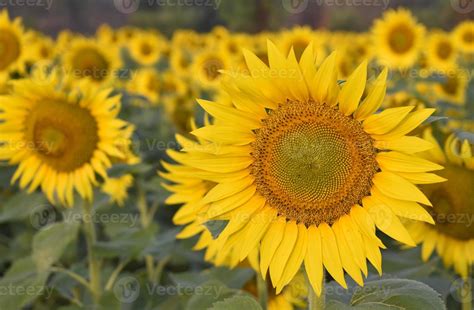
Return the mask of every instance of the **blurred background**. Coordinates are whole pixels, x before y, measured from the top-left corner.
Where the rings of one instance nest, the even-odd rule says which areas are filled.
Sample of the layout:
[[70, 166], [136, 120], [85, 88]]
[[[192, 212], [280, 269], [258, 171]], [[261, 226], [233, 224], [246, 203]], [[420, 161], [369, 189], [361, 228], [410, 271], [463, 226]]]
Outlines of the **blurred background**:
[[474, 0], [271, 0], [68, 0], [0, 0], [0, 8], [7, 6], [12, 16], [22, 16], [26, 25], [53, 36], [63, 29], [68, 29], [86, 34], [93, 34], [102, 23], [109, 23], [112, 27], [131, 26], [156, 28], [168, 36], [177, 28], [189, 28], [205, 33], [217, 25], [224, 25], [232, 31], [254, 33], [264, 31], [276, 31], [296, 25], [308, 25], [314, 28], [324, 28], [332, 30], [340, 30], [363, 31], [369, 28], [375, 18], [379, 18], [386, 9], [402, 6], [410, 9], [421, 23], [433, 28], [450, 29], [462, 20], [474, 19]]

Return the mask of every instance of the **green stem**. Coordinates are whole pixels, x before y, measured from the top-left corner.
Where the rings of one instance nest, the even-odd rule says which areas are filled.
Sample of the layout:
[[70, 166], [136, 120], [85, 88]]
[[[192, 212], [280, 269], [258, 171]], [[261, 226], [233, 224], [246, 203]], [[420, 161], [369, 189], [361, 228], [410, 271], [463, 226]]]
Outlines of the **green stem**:
[[308, 292], [308, 309], [311, 310], [323, 310], [325, 307], [325, 277], [323, 272], [323, 275], [321, 287], [321, 295], [319, 296], [317, 295], [312, 286], [307, 275], [308, 274], [304, 274], [306, 275], [307, 288]]
[[49, 269], [51, 272], [62, 273], [66, 275], [67, 275], [81, 284], [85, 287], [90, 291], [92, 292], [91, 288], [87, 280], [80, 275], [76, 273], [61, 267], [52, 267]]
[[125, 260], [120, 263], [112, 273], [109, 278], [106, 284], [105, 289], [106, 291], [110, 291], [112, 288], [116, 280], [120, 273], [129, 261], [130, 260]]
[[256, 279], [257, 277], [257, 286], [259, 302], [263, 310], [267, 309], [268, 291], [267, 284], [266, 282], [260, 274], [260, 273], [257, 272]]
[[84, 230], [86, 239], [88, 255], [90, 285], [93, 297], [95, 302], [98, 303], [102, 292], [100, 274], [100, 264], [96, 257], [94, 253], [93, 248], [96, 242], [96, 233], [95, 226], [93, 221], [92, 206], [89, 202], [84, 201], [83, 206], [83, 216]]
[[462, 310], [472, 310], [472, 298], [473, 300], [472, 291], [472, 282], [470, 274], [466, 279], [463, 280], [463, 284], [460, 288], [460, 295], [462, 299]]
[[[148, 228], [151, 222], [151, 220], [146, 199], [146, 194], [139, 184], [138, 186], [138, 200], [137, 205], [140, 215], [141, 224], [144, 229]], [[146, 255], [145, 258], [146, 268], [149, 281], [153, 283], [154, 281], [153, 275], [155, 270], [154, 261], [153, 257], [150, 255]]]

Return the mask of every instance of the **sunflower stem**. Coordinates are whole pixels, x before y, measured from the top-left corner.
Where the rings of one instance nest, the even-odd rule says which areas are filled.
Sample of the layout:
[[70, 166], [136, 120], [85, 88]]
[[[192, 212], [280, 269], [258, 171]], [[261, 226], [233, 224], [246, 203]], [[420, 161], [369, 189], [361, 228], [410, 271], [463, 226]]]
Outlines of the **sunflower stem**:
[[[148, 228], [151, 222], [150, 214], [148, 209], [148, 205], [146, 199], [146, 193], [138, 183], [138, 200], [137, 205], [140, 215], [141, 224], [144, 229]], [[146, 268], [149, 281], [153, 283], [155, 282], [154, 279], [155, 268], [154, 261], [153, 257], [150, 255], [146, 255], [145, 258]]]
[[308, 294], [308, 310], [321, 310], [325, 309], [325, 275], [323, 272], [323, 275], [321, 287], [321, 295], [319, 296], [317, 295], [312, 286], [309, 280], [308, 274], [304, 274], [306, 275], [306, 279]]
[[89, 272], [89, 278], [90, 286], [93, 298], [96, 304], [99, 302], [102, 291], [101, 284], [100, 270], [100, 266], [99, 262], [96, 257], [93, 249], [96, 242], [96, 232], [94, 223], [92, 219], [93, 218], [92, 211], [92, 206], [90, 202], [84, 201], [83, 205], [83, 218], [84, 230], [86, 239], [88, 256]]
[[460, 295], [462, 299], [462, 310], [472, 310], [472, 298], [473, 300], [472, 291], [472, 283], [471, 276], [469, 273], [469, 276], [465, 279], [463, 279], [463, 284], [460, 288]]

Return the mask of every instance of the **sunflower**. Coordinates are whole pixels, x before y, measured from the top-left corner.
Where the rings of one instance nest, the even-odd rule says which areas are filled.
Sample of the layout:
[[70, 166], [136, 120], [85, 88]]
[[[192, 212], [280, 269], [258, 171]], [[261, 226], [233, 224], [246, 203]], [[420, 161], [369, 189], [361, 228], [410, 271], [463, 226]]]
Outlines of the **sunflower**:
[[23, 28], [21, 19], [17, 18], [14, 20], [10, 20], [7, 9], [0, 11], [0, 76], [12, 71], [16, 71], [23, 72], [25, 69], [25, 54], [28, 37]]
[[382, 18], [376, 21], [372, 29], [373, 43], [375, 49], [375, 53], [380, 63], [394, 69], [405, 69], [414, 65], [420, 53], [422, 47], [425, 30], [423, 26], [419, 24], [408, 10], [404, 9], [392, 10], [385, 12]]
[[122, 207], [124, 203], [128, 196], [128, 189], [132, 186], [133, 182], [133, 176], [129, 174], [124, 175], [119, 177], [113, 178], [107, 178], [102, 186], [102, 191], [107, 194], [110, 198], [112, 202], [116, 203]]
[[173, 53], [171, 53], [170, 58], [170, 62], [171, 68], [174, 72], [175, 73], [179, 75], [186, 76], [190, 75], [191, 71], [192, 60], [192, 56], [186, 49], [178, 48], [174, 48], [173, 46]]
[[471, 145], [466, 139], [462, 142], [452, 134], [446, 139], [444, 151], [432, 135], [431, 130], [424, 130], [424, 137], [436, 146], [425, 154], [428, 159], [443, 165], [445, 169], [441, 172], [442, 176], [447, 178], [449, 182], [433, 185], [426, 185], [426, 192], [434, 206], [429, 210], [436, 222], [435, 226], [417, 222], [411, 223], [407, 226], [416, 243], [422, 243], [422, 259], [427, 261], [435, 250], [440, 255], [447, 269], [454, 266], [455, 271], [464, 278], [468, 277], [470, 268], [474, 261], [474, 227], [471, 222], [474, 215], [474, 201], [472, 197], [472, 190], [474, 186], [474, 159]]
[[194, 59], [192, 66], [193, 66], [192, 71], [195, 76], [196, 82], [200, 84], [210, 88], [214, 87], [218, 85], [221, 78], [221, 70], [226, 70], [230, 68], [231, 63], [229, 54], [222, 50], [206, 50], [197, 55]]
[[447, 101], [454, 104], [461, 105], [465, 105], [466, 93], [467, 87], [469, 83], [469, 77], [464, 70], [458, 69], [459, 70], [450, 71], [444, 75], [444, 81], [437, 83], [433, 85], [434, 92], [437, 96], [437, 99]]
[[74, 91], [65, 91], [57, 78], [34, 76], [30, 79], [12, 81], [13, 87], [11, 93], [0, 97], [0, 160], [7, 160], [10, 165], [19, 165], [11, 181], [19, 181], [19, 187], [33, 193], [40, 185], [50, 202], [56, 204], [58, 200], [63, 205], [73, 206], [75, 189], [82, 198], [90, 201], [93, 197], [93, 186], [98, 184], [96, 173], [105, 179], [107, 175], [106, 169], [110, 167], [112, 157], [125, 157], [121, 149], [129, 144], [130, 132], [128, 123], [117, 118], [120, 108], [120, 96], [109, 97], [112, 89], [98, 90], [90, 85], [86, 87], [81, 84], [77, 85]]
[[52, 60], [55, 54], [55, 45], [52, 39], [46, 36], [39, 34], [33, 39], [32, 39], [30, 43], [26, 52], [25, 59], [29, 66], [34, 66], [36, 62], [41, 62], [39, 63], [47, 62]]
[[[432, 223], [431, 215], [418, 203], [430, 205], [429, 201], [415, 185], [420, 177], [429, 184], [445, 180], [429, 172], [442, 167], [419, 158], [416, 153], [432, 148], [430, 143], [418, 137], [405, 136], [432, 114], [434, 109], [424, 109], [412, 112], [413, 107], [394, 108], [375, 114], [383, 100], [386, 88], [387, 69], [379, 75], [367, 95], [363, 97], [367, 75], [365, 62], [360, 65], [342, 86], [337, 81], [336, 54], [332, 54], [316, 69], [313, 45], [307, 47], [298, 62], [292, 50], [287, 57], [277, 49], [273, 43], [268, 42], [269, 68], [253, 53], [245, 50], [244, 55], [252, 75], [234, 74], [221, 85], [232, 98], [234, 107], [203, 100], [198, 101], [205, 111], [213, 117], [213, 121], [192, 132], [201, 142], [186, 142], [181, 152], [169, 151], [169, 156], [179, 164], [174, 166], [166, 164], [165, 169], [181, 176], [168, 178], [179, 184], [166, 186], [175, 193], [171, 202], [180, 203], [186, 198], [186, 208], [179, 209], [178, 218], [191, 222], [183, 231], [184, 235], [202, 233], [206, 221], [224, 220], [228, 223], [206, 252], [208, 258], [232, 255], [232, 262], [245, 259], [256, 248], [260, 255], [260, 272], [264, 277], [269, 273], [277, 295], [293, 278], [303, 263], [313, 288], [320, 295], [324, 267], [336, 281], [345, 287], [344, 270], [359, 284], [363, 284], [362, 274], [367, 275], [366, 258], [381, 272], [380, 248], [384, 246], [375, 234], [376, 226], [390, 236], [406, 244], [415, 245], [398, 217], [414, 218]], [[183, 183], [197, 185], [185, 195], [178, 190]]]
[[474, 53], [474, 21], [464, 21], [456, 26], [452, 33], [453, 38], [456, 45], [462, 52], [469, 53]]
[[147, 66], [155, 64], [159, 61], [162, 52], [166, 47], [166, 42], [158, 36], [151, 33], [143, 33], [143, 32], [135, 36], [134, 36], [130, 43], [129, 48], [130, 53], [132, 57], [135, 61], [141, 65]]
[[162, 85], [161, 77], [159, 72], [151, 68], [144, 68], [132, 73], [132, 78], [129, 82], [129, 87], [128, 87], [131, 92], [139, 94], [146, 97], [152, 104], [158, 104]]
[[117, 49], [109, 47], [105, 48], [98, 42], [94, 40], [78, 37], [72, 41], [64, 54], [63, 62], [66, 73], [68, 75], [74, 79], [86, 79], [98, 84], [110, 82], [117, 78], [118, 70], [120, 68], [121, 64]]
[[285, 55], [287, 55], [293, 47], [297, 60], [299, 60], [303, 52], [308, 45], [312, 43], [315, 50], [321, 56], [324, 52], [324, 45], [323, 36], [317, 35], [316, 32], [312, 31], [310, 27], [296, 27], [292, 29], [285, 31], [282, 33], [278, 43], [279, 47], [284, 51]]
[[427, 52], [426, 59], [428, 67], [432, 70], [438, 72], [444, 72], [453, 70], [456, 68], [457, 52], [456, 47], [453, 43], [451, 37], [447, 34], [443, 32], [438, 31], [431, 34], [428, 39], [427, 44]]

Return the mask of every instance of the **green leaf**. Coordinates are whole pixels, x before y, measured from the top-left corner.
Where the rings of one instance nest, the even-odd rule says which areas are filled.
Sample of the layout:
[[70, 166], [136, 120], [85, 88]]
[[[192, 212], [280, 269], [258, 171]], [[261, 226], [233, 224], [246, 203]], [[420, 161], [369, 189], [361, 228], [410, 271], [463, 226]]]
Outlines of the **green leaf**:
[[216, 301], [222, 301], [235, 295], [239, 293], [240, 291], [228, 288], [222, 283], [218, 281], [210, 281], [198, 286], [193, 288], [193, 294], [188, 303], [186, 307], [187, 310], [202, 309], [208, 309], [213, 306]]
[[208, 221], [204, 224], [211, 234], [214, 239], [218, 238], [227, 225], [228, 223], [228, 221], [224, 220], [211, 220], [213, 221]]
[[12, 197], [2, 204], [0, 210], [0, 223], [11, 222], [9, 221], [20, 220], [26, 219], [29, 215], [32, 220], [36, 219], [33, 217], [43, 210], [47, 206], [46, 200], [42, 194], [37, 193], [29, 194], [21, 192]]
[[239, 310], [243, 309], [248, 310], [261, 310], [262, 308], [254, 298], [247, 296], [241, 295], [237, 295], [230, 298], [225, 299], [222, 301], [214, 303], [212, 308], [209, 310]]
[[2, 279], [0, 279], [0, 288], [2, 289], [0, 301], [0, 309], [21, 309], [25, 306], [39, 297], [49, 298], [52, 292], [45, 284], [49, 274], [48, 272], [38, 272], [35, 265], [31, 257], [26, 257], [15, 261]]
[[107, 257], [122, 257], [135, 258], [140, 256], [144, 250], [150, 246], [154, 241], [157, 230], [157, 225], [151, 225], [146, 229], [142, 229], [130, 228], [121, 232], [121, 233], [115, 236], [112, 240], [105, 242], [97, 242], [94, 246], [95, 251], [98, 256]]
[[66, 248], [72, 241], [76, 239], [79, 226], [79, 224], [77, 223], [58, 222], [47, 226], [34, 235], [32, 247], [32, 257], [39, 271], [45, 271], [58, 260], [63, 254]]
[[421, 309], [444, 310], [445, 306], [442, 301], [439, 294], [427, 285], [413, 280], [401, 279], [386, 279], [382, 280], [367, 282], [364, 287], [356, 290], [352, 297], [351, 302], [352, 306], [356, 309], [392, 309], [392, 307], [398, 307], [398, 309]]

